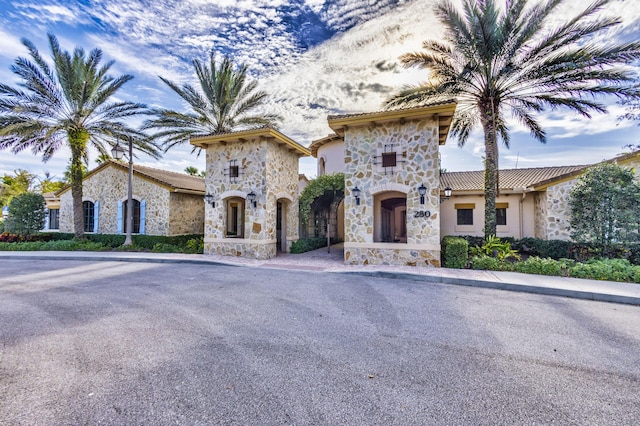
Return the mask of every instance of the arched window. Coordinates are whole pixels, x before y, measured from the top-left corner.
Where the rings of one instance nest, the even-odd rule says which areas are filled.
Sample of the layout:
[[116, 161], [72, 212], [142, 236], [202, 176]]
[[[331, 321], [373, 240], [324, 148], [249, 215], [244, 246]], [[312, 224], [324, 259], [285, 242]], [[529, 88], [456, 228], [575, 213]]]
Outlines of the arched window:
[[407, 243], [407, 225], [406, 202], [406, 194], [395, 191], [388, 191], [374, 196], [374, 242]]
[[320, 176], [325, 174], [326, 172], [326, 161], [324, 157], [321, 157], [319, 161], [319, 173], [318, 173]]
[[[136, 234], [140, 233], [140, 203], [137, 199], [132, 199], [133, 211], [132, 229], [132, 233]], [[128, 200], [126, 200], [122, 203], [123, 213], [123, 228], [125, 234], [127, 232], [127, 228], [128, 206]]]
[[83, 204], [84, 229], [84, 232], [90, 233], [94, 232], [95, 208], [94, 202], [89, 201], [84, 201]]
[[244, 238], [245, 210], [245, 202], [244, 198], [235, 197], [225, 200], [226, 230], [225, 235], [228, 238]]

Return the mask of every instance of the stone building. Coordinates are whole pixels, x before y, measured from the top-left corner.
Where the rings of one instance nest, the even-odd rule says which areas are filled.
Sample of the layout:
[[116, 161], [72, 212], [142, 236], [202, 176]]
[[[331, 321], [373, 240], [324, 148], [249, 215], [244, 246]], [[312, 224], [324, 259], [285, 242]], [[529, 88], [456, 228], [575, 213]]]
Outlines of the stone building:
[[[132, 234], [166, 235], [202, 234], [204, 226], [204, 213], [203, 200], [205, 186], [203, 178], [134, 164], [132, 185], [133, 199], [133, 217]], [[121, 234], [126, 232], [126, 215], [128, 199], [128, 165], [110, 160], [89, 172], [83, 180], [83, 212], [86, 233]], [[73, 232], [73, 214], [71, 190], [70, 186], [66, 186], [55, 194], [60, 199], [59, 212], [59, 232]]]
[[205, 210], [205, 253], [238, 256], [260, 259], [273, 258], [279, 251], [288, 252], [292, 242], [297, 240], [299, 227], [298, 221], [299, 157], [311, 155], [309, 150], [276, 130], [269, 127], [238, 132], [191, 137], [191, 144], [206, 150], [206, 191], [208, 200]]
[[[442, 103], [421, 108], [328, 117], [329, 125], [335, 133], [311, 143], [310, 151], [317, 160], [318, 174], [345, 172], [345, 203], [339, 207], [337, 223], [344, 222], [345, 262], [351, 264], [439, 265], [440, 238], [449, 235], [484, 235], [484, 171], [452, 172], [439, 173], [438, 146], [445, 143], [455, 103]], [[568, 194], [578, 178], [589, 165], [499, 170], [500, 191], [496, 200], [497, 236], [518, 238], [529, 237], [566, 240], [570, 239]], [[640, 150], [607, 160], [640, 171]], [[446, 198], [445, 189], [451, 190], [451, 196]]]
[[[440, 266], [440, 204], [439, 145], [445, 143], [452, 117], [456, 107], [455, 102], [448, 101], [424, 107], [362, 114], [332, 116], [328, 118], [329, 126], [343, 142], [344, 150], [345, 193], [344, 204], [344, 256], [346, 264], [381, 264], [424, 265]], [[333, 162], [325, 157], [324, 170]], [[334, 139], [323, 145], [336, 144]]]

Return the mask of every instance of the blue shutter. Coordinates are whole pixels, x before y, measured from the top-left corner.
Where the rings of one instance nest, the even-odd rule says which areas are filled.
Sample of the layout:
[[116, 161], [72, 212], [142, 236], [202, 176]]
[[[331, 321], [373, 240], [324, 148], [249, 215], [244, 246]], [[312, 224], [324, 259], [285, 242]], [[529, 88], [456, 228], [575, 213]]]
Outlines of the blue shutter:
[[146, 200], [142, 200], [140, 203], [140, 220], [139, 233], [141, 234], [145, 234], [146, 211]]
[[123, 205], [122, 201], [118, 201], [117, 208], [117, 228], [116, 233], [118, 234], [122, 234], [123, 230]]
[[99, 214], [100, 208], [99, 210], [100, 203], [99, 201], [95, 201], [94, 206], [94, 225], [93, 230], [94, 228], [94, 233], [99, 233]]
[[43, 230], [49, 230], [49, 209], [47, 208], [45, 208], [45, 217]]

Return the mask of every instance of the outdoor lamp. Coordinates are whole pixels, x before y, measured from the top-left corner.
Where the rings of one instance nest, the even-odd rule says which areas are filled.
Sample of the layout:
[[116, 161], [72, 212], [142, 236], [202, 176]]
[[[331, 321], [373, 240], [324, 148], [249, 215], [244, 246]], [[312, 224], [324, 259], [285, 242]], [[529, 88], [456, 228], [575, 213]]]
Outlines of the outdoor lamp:
[[248, 200], [253, 206], [255, 209], [257, 206], [256, 197], [256, 193], [252, 190], [251, 192], [247, 194], [247, 198]]
[[418, 192], [420, 196], [420, 204], [425, 204], [425, 196], [427, 188], [422, 183], [420, 187], [418, 187]]
[[119, 144], [118, 142], [111, 150], [112, 157], [116, 159], [117, 160], [121, 160], [124, 156], [125, 151], [124, 150]]
[[360, 190], [357, 186], [352, 189], [352, 192], [356, 200], [356, 205], [360, 205], [360, 196], [361, 192]]
[[215, 208], [215, 203], [213, 194], [207, 193], [204, 197], [205, 202], [209, 204], [214, 208]]
[[440, 200], [441, 202], [450, 198], [452, 193], [452, 189], [448, 186], [444, 189], [444, 197], [441, 197]]

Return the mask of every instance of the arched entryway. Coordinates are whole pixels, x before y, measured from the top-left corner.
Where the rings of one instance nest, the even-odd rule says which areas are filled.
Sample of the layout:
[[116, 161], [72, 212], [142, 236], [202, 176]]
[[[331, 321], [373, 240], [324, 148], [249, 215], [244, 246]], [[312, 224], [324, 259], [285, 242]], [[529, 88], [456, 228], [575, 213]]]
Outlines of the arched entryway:
[[387, 191], [374, 195], [374, 242], [399, 243], [407, 243], [407, 223], [406, 194], [398, 191]]

